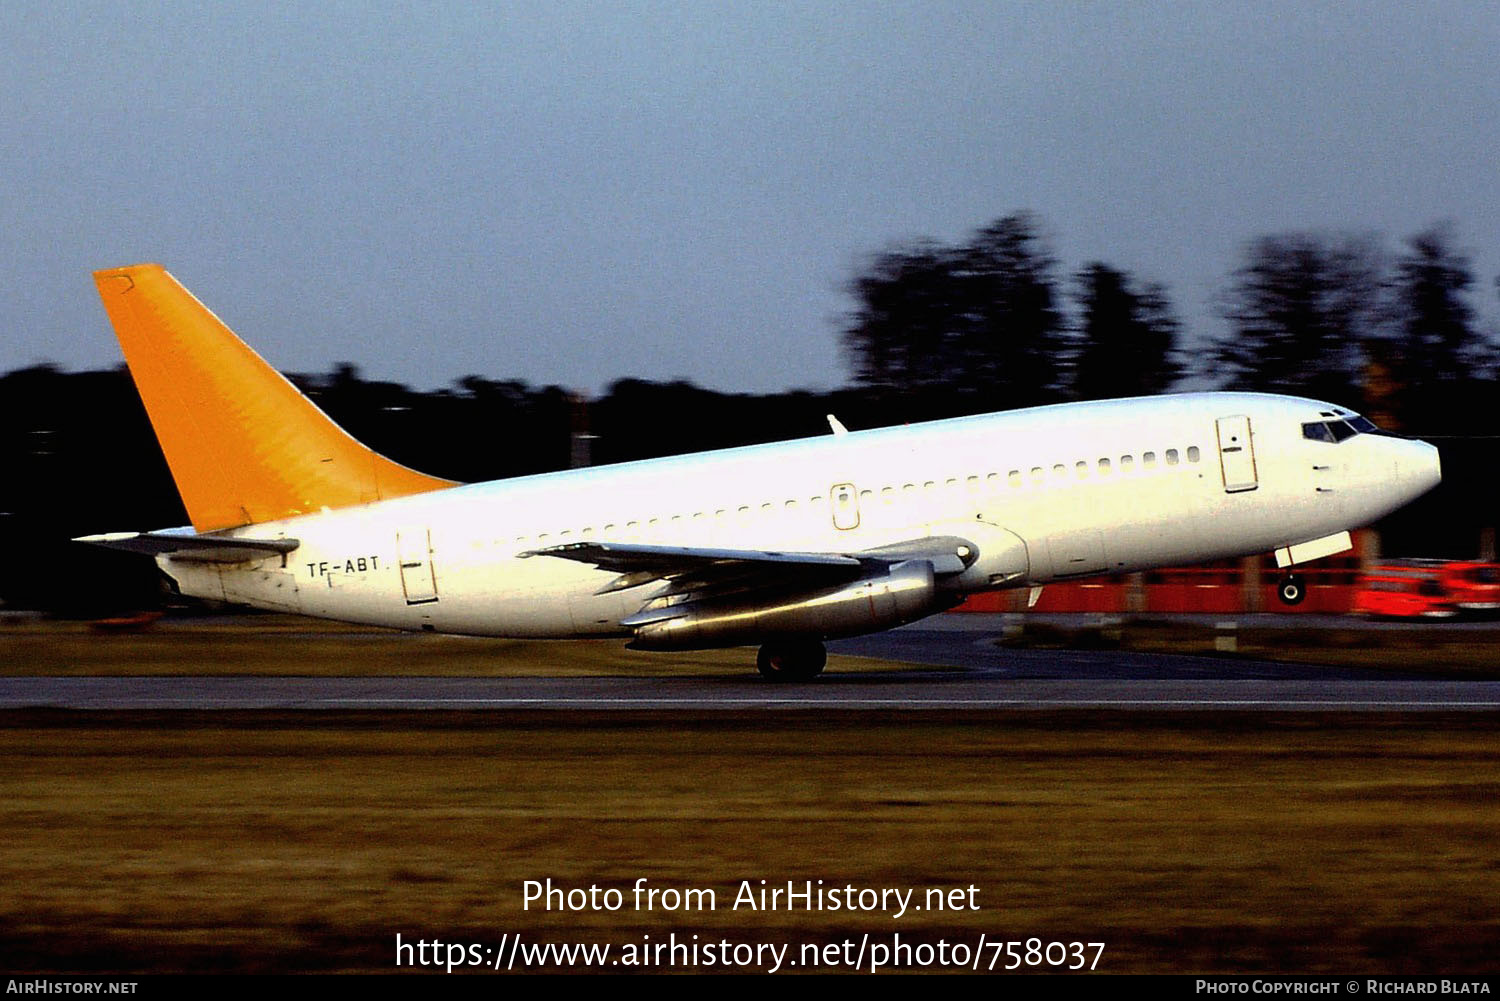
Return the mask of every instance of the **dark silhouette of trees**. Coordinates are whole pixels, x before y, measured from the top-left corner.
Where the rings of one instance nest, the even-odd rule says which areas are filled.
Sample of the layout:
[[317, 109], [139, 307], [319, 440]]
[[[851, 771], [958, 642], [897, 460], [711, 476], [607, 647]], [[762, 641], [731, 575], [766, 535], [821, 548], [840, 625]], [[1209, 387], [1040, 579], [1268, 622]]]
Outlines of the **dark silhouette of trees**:
[[858, 384], [884, 397], [896, 399], [922, 416], [1003, 409], [1055, 401], [1062, 398], [1066, 384], [1060, 361], [1066, 354], [1064, 323], [1059, 310], [1055, 260], [1041, 243], [1033, 217], [1022, 212], [998, 219], [960, 246], [924, 244], [882, 253], [848, 287], [858, 304], [843, 335]]
[[427, 394], [398, 383], [364, 380], [356, 366], [343, 362], [328, 374], [291, 376], [293, 382], [350, 435], [388, 457], [424, 472], [466, 482], [473, 482], [552, 470], [566, 464], [569, 447], [569, 393], [559, 386], [533, 387], [519, 381], [496, 381], [473, 375], [458, 379], [449, 387]]
[[1393, 288], [1398, 326], [1395, 354], [1405, 379], [1394, 389], [1401, 422], [1406, 428], [1456, 430], [1470, 413], [1489, 406], [1485, 397], [1493, 387], [1494, 348], [1475, 329], [1475, 314], [1468, 297], [1475, 280], [1469, 261], [1453, 247], [1454, 240], [1450, 227], [1437, 225], [1408, 239], [1406, 253], [1399, 259]]
[[1314, 233], [1289, 233], [1263, 237], [1248, 246], [1245, 264], [1235, 272], [1223, 304], [1223, 314], [1232, 327], [1231, 337], [1218, 341], [1213, 352], [1218, 380], [1226, 387], [1298, 394], [1359, 407], [1358, 388], [1367, 343], [1381, 336], [1387, 313], [1383, 282], [1384, 257], [1377, 240], [1368, 236], [1331, 236]]
[[1077, 336], [1073, 352], [1071, 396], [1083, 400], [1155, 394], [1167, 391], [1184, 373], [1177, 359], [1176, 341], [1180, 326], [1173, 314], [1163, 285], [1147, 284], [1137, 291], [1125, 273], [1097, 261], [1084, 267], [1075, 277], [1075, 298], [1081, 313], [1076, 326]]

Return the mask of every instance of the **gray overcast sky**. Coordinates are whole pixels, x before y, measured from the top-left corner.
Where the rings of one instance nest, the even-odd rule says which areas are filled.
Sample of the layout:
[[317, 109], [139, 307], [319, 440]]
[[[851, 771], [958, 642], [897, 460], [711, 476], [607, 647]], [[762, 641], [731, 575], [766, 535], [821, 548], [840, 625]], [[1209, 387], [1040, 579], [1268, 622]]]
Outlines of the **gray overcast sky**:
[[1451, 219], [1481, 278], [1475, 304], [1492, 317], [1500, 258], [1500, 11], [1492, 3], [1095, 3], [669, 4], [85, 3], [52, 1], [0, 9], [0, 242], [11, 276], [0, 300], [0, 371], [47, 360], [78, 369], [120, 361], [88, 272], [140, 260], [159, 260], [278, 368], [318, 372], [349, 359], [370, 375], [432, 388], [469, 373], [598, 390], [616, 377], [688, 378], [713, 388], [754, 391], [844, 384], [837, 325], [851, 303], [842, 288], [869, 253], [921, 236], [952, 241], [1017, 208], [1036, 211], [1067, 270], [1097, 258], [1167, 285], [1192, 336], [1220, 334], [1211, 300], [1252, 236], [1295, 228], [1371, 229], [1396, 242], [1434, 221]]

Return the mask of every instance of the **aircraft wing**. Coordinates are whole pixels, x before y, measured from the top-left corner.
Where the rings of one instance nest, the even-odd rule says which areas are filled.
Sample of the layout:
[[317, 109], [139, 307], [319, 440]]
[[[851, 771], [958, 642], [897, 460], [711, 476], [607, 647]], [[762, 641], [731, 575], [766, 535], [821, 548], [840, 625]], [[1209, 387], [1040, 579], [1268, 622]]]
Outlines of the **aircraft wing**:
[[701, 597], [719, 597], [751, 590], [803, 591], [847, 582], [913, 559], [929, 560], [937, 574], [962, 572], [972, 560], [972, 548], [964, 539], [935, 537], [850, 553], [743, 550], [599, 542], [580, 542], [525, 552], [522, 557], [549, 556], [585, 563], [619, 574], [595, 593], [605, 594], [663, 580], [668, 586], [656, 598], [692, 593]]
[[191, 534], [172, 530], [160, 532], [137, 533], [131, 532], [84, 536], [73, 541], [156, 556], [166, 554], [178, 561], [233, 564], [285, 555], [299, 547], [300, 540], [287, 538], [267, 539], [253, 539]]

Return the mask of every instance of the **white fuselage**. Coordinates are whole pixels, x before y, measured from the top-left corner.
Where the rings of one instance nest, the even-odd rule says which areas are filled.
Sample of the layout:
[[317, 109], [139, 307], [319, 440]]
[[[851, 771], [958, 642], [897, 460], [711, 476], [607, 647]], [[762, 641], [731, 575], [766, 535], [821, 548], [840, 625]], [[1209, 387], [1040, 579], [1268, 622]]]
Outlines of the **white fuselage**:
[[931, 536], [956, 536], [974, 541], [982, 557], [962, 578], [963, 591], [1043, 584], [1057, 579], [1194, 563], [1294, 546], [1368, 524], [1431, 488], [1439, 479], [1436, 450], [1425, 443], [1366, 433], [1336, 443], [1305, 438], [1303, 425], [1337, 410], [1317, 401], [1261, 394], [1201, 393], [1055, 406], [477, 484], [232, 530], [222, 535], [301, 540], [291, 554], [233, 566], [158, 560], [185, 594], [323, 617], [402, 628], [513, 637], [626, 635], [621, 620], [642, 608], [661, 582], [597, 594], [618, 575], [565, 559], [528, 553], [573, 542], [608, 542], [744, 550], [850, 553]]

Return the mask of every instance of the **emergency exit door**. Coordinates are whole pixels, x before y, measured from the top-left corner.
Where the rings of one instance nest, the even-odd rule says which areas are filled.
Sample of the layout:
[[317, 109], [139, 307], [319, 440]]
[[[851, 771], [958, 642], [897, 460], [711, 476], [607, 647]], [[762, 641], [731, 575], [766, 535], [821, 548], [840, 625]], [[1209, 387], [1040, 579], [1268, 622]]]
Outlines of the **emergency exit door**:
[[401, 580], [407, 604], [412, 605], [434, 602], [438, 600], [430, 539], [430, 530], [425, 529], [398, 532], [398, 557]]
[[1229, 416], [1216, 420], [1219, 452], [1225, 492], [1239, 492], [1253, 490], [1258, 486], [1258, 479], [1249, 416]]

